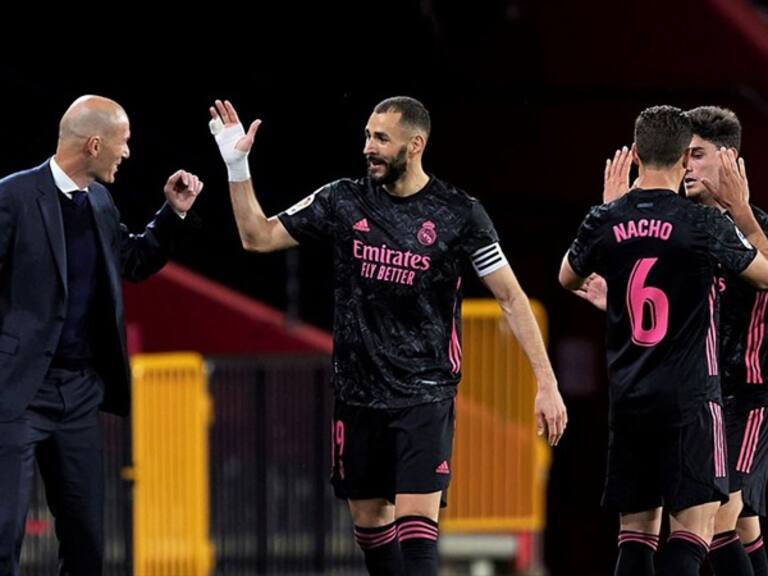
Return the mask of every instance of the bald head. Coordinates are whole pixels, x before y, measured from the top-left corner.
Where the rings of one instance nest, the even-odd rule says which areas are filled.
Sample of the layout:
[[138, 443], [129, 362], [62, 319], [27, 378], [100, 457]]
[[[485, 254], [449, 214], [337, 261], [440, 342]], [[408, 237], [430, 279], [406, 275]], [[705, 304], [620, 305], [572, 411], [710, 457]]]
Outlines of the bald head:
[[54, 158], [67, 175], [81, 187], [95, 180], [105, 183], [112, 183], [120, 163], [130, 155], [128, 143], [130, 136], [129, 120], [124, 110], [116, 101], [99, 96], [87, 95], [79, 98], [73, 102], [64, 114], [60, 122], [58, 143]]
[[59, 142], [65, 142], [72, 139], [88, 138], [94, 136], [105, 137], [110, 135], [118, 125], [129, 122], [127, 116], [123, 108], [115, 101], [104, 97], [92, 95], [84, 95], [73, 102], [64, 114], [60, 122], [59, 133]]

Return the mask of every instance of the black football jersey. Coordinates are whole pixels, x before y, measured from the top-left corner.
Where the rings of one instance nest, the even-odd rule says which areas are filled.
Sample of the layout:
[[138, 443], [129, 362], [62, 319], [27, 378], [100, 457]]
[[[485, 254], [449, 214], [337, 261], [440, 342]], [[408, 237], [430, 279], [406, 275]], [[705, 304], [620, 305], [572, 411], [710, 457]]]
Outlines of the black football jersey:
[[694, 417], [703, 400], [720, 400], [716, 263], [737, 275], [754, 259], [756, 252], [737, 232], [735, 226], [716, 209], [693, 204], [670, 190], [646, 190], [634, 189], [618, 200], [592, 209], [582, 224], [569, 252], [569, 262], [576, 273], [584, 277], [595, 271], [605, 277], [608, 289], [606, 341], [611, 415], [612, 422], [630, 422], [635, 417], [656, 416], [660, 424], [684, 424]]
[[454, 397], [461, 370], [461, 278], [471, 263], [479, 275], [486, 275], [506, 265], [496, 232], [486, 212], [478, 201], [455, 187], [432, 177], [424, 189], [408, 197], [395, 197], [368, 179], [342, 179], [324, 186], [278, 216], [290, 235], [300, 243], [317, 240], [332, 241], [334, 253], [333, 267], [335, 308], [334, 319], [334, 384], [337, 397], [346, 403], [381, 408], [395, 408], [439, 401]]

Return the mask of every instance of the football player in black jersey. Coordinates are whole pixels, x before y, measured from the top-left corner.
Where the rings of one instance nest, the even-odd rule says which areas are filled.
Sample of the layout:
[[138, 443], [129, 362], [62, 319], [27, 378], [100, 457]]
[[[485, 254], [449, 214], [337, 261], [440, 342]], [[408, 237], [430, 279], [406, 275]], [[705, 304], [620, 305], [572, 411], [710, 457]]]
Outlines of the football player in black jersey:
[[[718, 510], [715, 521], [715, 533], [709, 555], [716, 575], [752, 574], [768, 576], [768, 561], [762, 539], [759, 516], [766, 513], [766, 480], [768, 476], [768, 425], [766, 421], [768, 402], [767, 374], [768, 366], [768, 344], [765, 340], [767, 292], [759, 291], [739, 278], [724, 271], [718, 277], [718, 289], [720, 293], [720, 337], [721, 383], [724, 401], [729, 463], [730, 500]], [[741, 125], [736, 115], [728, 109], [712, 106], [702, 106], [686, 112], [693, 123], [690, 160], [684, 182], [687, 196], [706, 205], [720, 207], [710, 187], [718, 188], [720, 163], [717, 152], [724, 147], [738, 154], [741, 142]], [[768, 231], [768, 214], [756, 206], [750, 206], [763, 231]], [[711, 182], [709, 189], [702, 180]]]
[[[618, 154], [619, 164], [629, 153], [639, 165], [639, 177], [633, 189], [618, 199], [592, 209], [562, 263], [560, 279], [565, 288], [580, 290], [592, 273], [599, 273], [607, 283], [607, 346], [610, 393], [610, 440], [604, 504], [620, 512], [619, 556], [615, 574], [653, 574], [653, 553], [657, 546], [663, 505], [670, 514], [671, 534], [658, 563], [658, 575], [696, 575], [712, 538], [714, 514], [728, 494], [728, 470], [720, 388], [716, 322], [717, 286], [715, 259], [726, 270], [743, 276], [761, 288], [768, 287], [768, 263], [718, 210], [690, 203], [676, 193], [686, 171], [692, 134], [691, 120], [678, 108], [659, 106], [642, 111], [635, 124], [635, 146]], [[720, 153], [721, 166], [728, 171], [731, 187], [723, 186], [724, 201], [731, 203], [738, 224], [756, 244], [768, 244], [738, 194], [740, 175], [733, 155]]]
[[288, 248], [309, 240], [321, 240], [333, 245], [335, 292], [333, 376], [336, 402], [333, 426], [334, 462], [332, 481], [337, 495], [347, 501], [370, 574], [437, 575], [438, 512], [450, 479], [455, 395], [461, 372], [461, 287], [463, 275], [473, 269], [496, 297], [507, 321], [530, 360], [539, 385], [535, 404], [538, 432], [556, 445], [566, 426], [566, 413], [545, 348], [527, 299], [501, 249], [495, 229], [481, 203], [463, 191], [423, 171], [422, 156], [430, 134], [430, 116], [422, 104], [411, 97], [394, 97], [377, 104], [365, 127], [366, 178], [334, 180], [275, 217], [267, 218], [256, 199], [247, 160], [260, 121], [254, 121], [246, 133], [231, 102], [217, 100], [210, 109], [212, 130], [228, 169], [231, 199], [244, 249], [265, 252]]
[[[710, 548], [710, 559], [715, 574], [768, 576], [768, 562], [762, 537], [759, 517], [766, 514], [765, 494], [768, 471], [768, 435], [765, 416], [768, 399], [763, 373], [766, 368], [766, 347], [764, 340], [768, 292], [760, 291], [733, 275], [723, 272], [717, 278], [717, 289], [720, 297], [719, 350], [729, 469], [729, 500], [719, 508], [715, 518], [714, 536]], [[705, 205], [721, 208], [714, 194], [702, 181], [708, 179], [711, 187], [718, 188], [721, 162], [718, 150], [724, 147], [738, 154], [741, 142], [741, 125], [735, 113], [727, 109], [714, 106], [702, 106], [686, 112], [692, 123], [693, 134], [685, 182], [686, 196]], [[616, 152], [606, 163], [604, 201], [612, 201], [627, 192], [631, 160], [626, 147]], [[605, 311], [605, 284], [602, 278], [593, 275], [577, 293]], [[768, 231], [768, 214], [753, 205], [752, 210], [763, 231]]]

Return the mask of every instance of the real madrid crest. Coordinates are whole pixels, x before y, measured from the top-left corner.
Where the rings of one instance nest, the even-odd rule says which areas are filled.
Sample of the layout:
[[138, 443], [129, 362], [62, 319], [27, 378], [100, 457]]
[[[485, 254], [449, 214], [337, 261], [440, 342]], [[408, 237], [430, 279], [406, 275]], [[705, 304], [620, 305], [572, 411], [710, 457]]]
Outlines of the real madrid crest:
[[422, 245], [429, 246], [435, 242], [437, 238], [437, 234], [435, 224], [431, 221], [428, 220], [423, 223], [421, 227], [417, 233], [417, 239]]

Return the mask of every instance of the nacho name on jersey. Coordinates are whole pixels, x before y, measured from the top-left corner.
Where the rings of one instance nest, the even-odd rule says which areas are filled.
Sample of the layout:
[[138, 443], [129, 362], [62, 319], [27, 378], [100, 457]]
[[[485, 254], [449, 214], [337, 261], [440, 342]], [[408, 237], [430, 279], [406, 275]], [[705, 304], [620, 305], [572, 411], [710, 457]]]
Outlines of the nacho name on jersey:
[[648, 237], [668, 240], [674, 228], [673, 223], [658, 219], [650, 219], [642, 218], [637, 220], [629, 220], [625, 222], [621, 222], [613, 226], [613, 231], [616, 242], [619, 243], [625, 240], [636, 238], [643, 238]]

